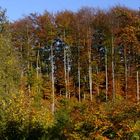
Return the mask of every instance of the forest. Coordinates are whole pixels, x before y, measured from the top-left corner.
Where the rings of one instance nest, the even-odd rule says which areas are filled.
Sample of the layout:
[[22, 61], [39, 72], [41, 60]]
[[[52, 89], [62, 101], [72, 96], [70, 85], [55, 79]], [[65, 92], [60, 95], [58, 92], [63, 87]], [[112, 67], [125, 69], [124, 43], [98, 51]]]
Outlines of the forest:
[[53, 13], [46, 11], [42, 14], [36, 13], [29, 14], [18, 20], [11, 22], [7, 18], [5, 9], [0, 8], [0, 140], [112, 140], [140, 140], [140, 50], [140, 11], [131, 9], [123, 6], [118, 5], [106, 10], [90, 7], [83, 7], [76, 12], [66, 10]]

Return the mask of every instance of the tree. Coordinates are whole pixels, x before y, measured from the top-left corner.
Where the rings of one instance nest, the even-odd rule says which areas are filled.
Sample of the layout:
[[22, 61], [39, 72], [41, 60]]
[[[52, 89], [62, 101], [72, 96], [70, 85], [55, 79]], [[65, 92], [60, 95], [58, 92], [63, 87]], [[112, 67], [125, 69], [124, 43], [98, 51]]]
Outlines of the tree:
[[1, 97], [4, 97], [5, 99], [10, 97], [10, 93], [11, 95], [13, 91], [14, 92], [16, 93], [18, 90], [19, 82], [20, 78], [19, 74], [21, 69], [20, 68], [20, 64], [18, 60], [18, 54], [15, 49], [11, 40], [11, 36], [9, 28], [8, 29], [9, 25], [8, 22], [6, 18], [5, 11], [0, 10], [0, 28], [2, 28], [1, 32], [0, 33], [0, 59], [1, 63], [0, 70], [0, 85]]

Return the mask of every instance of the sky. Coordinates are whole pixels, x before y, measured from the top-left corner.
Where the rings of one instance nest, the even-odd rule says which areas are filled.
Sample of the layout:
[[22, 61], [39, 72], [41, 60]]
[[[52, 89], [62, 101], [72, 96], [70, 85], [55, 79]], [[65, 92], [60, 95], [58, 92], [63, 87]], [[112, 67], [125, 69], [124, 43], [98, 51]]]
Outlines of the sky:
[[65, 9], [69, 10], [76, 11], [82, 7], [86, 6], [98, 8], [107, 9], [111, 7], [119, 4], [123, 6], [126, 6], [133, 9], [137, 9], [138, 10], [140, 6], [140, 0], [0, 0], [0, 7], [4, 8], [2, 9], [7, 9], [7, 15], [9, 20], [12, 21], [20, 19], [27, 15], [31, 13], [39, 13], [41, 14], [46, 10], [54, 13], [58, 11], [67, 10]]

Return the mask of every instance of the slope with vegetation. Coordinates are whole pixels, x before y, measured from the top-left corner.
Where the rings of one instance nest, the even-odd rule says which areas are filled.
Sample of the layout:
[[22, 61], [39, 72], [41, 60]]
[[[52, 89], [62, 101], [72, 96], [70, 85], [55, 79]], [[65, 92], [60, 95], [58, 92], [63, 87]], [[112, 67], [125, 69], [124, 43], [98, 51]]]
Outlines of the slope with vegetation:
[[140, 93], [139, 89], [140, 53], [140, 11], [134, 10], [125, 7], [117, 6], [106, 11], [87, 7], [81, 8], [78, 12], [67, 11], [67, 10], [52, 14], [46, 11], [42, 14], [33, 13], [17, 21], [11, 23], [6, 19], [5, 10], [1, 9], [0, 12], [0, 99], [0, 139], [5, 140], [60, 140], [66, 139], [89, 140], [93, 139], [97, 140], [118, 139], [122, 140], [127, 139], [140, 139]]

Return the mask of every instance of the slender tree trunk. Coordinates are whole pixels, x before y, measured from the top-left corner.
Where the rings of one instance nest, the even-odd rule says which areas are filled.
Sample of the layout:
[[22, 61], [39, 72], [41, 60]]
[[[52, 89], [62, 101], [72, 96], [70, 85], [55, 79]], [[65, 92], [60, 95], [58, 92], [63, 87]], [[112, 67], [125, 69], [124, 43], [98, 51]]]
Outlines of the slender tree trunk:
[[[65, 47], [64, 49], [64, 65], [65, 79], [65, 95], [67, 99], [68, 97], [68, 86], [67, 73], [67, 51]], [[64, 28], [63, 34], [63, 39], [65, 43], [65, 41], [66, 33]]]
[[[84, 76], [84, 82], [85, 80], [84, 85], [84, 90], [86, 88], [86, 84], [87, 80], [86, 76]], [[84, 96], [83, 98], [85, 101], [86, 97], [86, 93], [84, 91], [84, 95], [82, 96]]]
[[68, 97], [67, 84], [67, 72], [66, 59], [66, 48], [64, 48], [64, 66], [65, 78], [65, 91], [66, 99]]
[[53, 48], [51, 44], [51, 73], [52, 87], [52, 113], [54, 113], [55, 109], [55, 94], [54, 91], [55, 93], [54, 86], [54, 67], [53, 54]]
[[107, 57], [107, 48], [105, 48], [105, 73], [106, 77], [105, 75], [106, 79], [106, 102], [108, 99], [108, 64], [107, 60], [108, 62]]
[[[100, 86], [99, 88], [100, 83], [97, 83], [97, 93], [99, 97], [100, 91]], [[96, 69], [97, 75], [99, 74], [99, 70], [97, 65]]]
[[[23, 60], [23, 56], [22, 51], [23, 49], [21, 45], [20, 50], [20, 54], [21, 60]], [[23, 78], [24, 74], [24, 65], [21, 71], [21, 80]]]
[[[69, 62], [70, 64], [69, 55], [68, 53], [67, 58], [67, 87], [69, 98], [69, 100], [71, 95], [70, 94], [70, 74], [69, 76], [70, 67]], [[69, 54], [69, 51], [68, 52]]]
[[[140, 99], [140, 89], [139, 89], [139, 70], [138, 70], [139, 58], [136, 57], [137, 58], [137, 61], [136, 60], [137, 76], [136, 76], [137, 77], [137, 102], [139, 102]], [[140, 7], [139, 7], [139, 18], [140, 18]], [[139, 45], [137, 49], [139, 49]], [[138, 29], [139, 29], [139, 26]], [[138, 56], [136, 55], [136, 56]], [[137, 54], [137, 53], [136, 53]]]
[[90, 99], [92, 102], [92, 73], [91, 60], [91, 48], [89, 51], [89, 79], [90, 93]]
[[139, 93], [140, 95], [139, 86], [139, 71], [137, 69], [137, 76], [136, 74], [137, 82], [137, 102], [139, 102], [140, 97]]
[[[37, 54], [36, 67], [36, 72], [37, 82], [40, 82], [38, 81], [39, 79], [39, 60], [40, 58], [39, 49], [37, 50]], [[40, 94], [40, 88], [38, 83], [37, 86], [37, 93]], [[39, 46], [39, 48], [40, 48], [40, 47]]]
[[111, 40], [112, 46], [112, 89], [113, 101], [115, 100], [115, 95], [116, 97], [115, 92], [115, 78], [114, 65], [114, 44], [113, 35]]
[[[87, 33], [88, 45], [89, 50], [88, 51], [89, 67], [89, 80], [90, 94], [90, 98], [91, 102], [93, 97], [92, 96], [92, 87], [93, 89], [92, 84], [92, 71], [91, 58], [91, 45], [90, 38], [90, 34]], [[90, 30], [89, 29], [89, 31], [90, 31]]]
[[37, 54], [36, 67], [36, 76], [38, 80], [39, 77], [39, 50], [37, 50]]
[[124, 49], [124, 58], [125, 72], [125, 96], [127, 100], [128, 97], [128, 75], [127, 64], [127, 60], [126, 47]]
[[81, 88], [80, 77], [81, 79], [80, 70], [80, 50], [79, 49], [80, 49], [78, 45], [78, 87], [79, 99], [79, 103], [81, 100]]
[[[27, 68], [29, 73], [30, 69], [30, 62], [29, 58], [30, 56], [30, 51], [29, 44], [30, 44], [28, 30], [28, 24], [27, 26]], [[28, 91], [30, 94], [31, 90], [31, 86], [32, 85], [28, 84]]]

